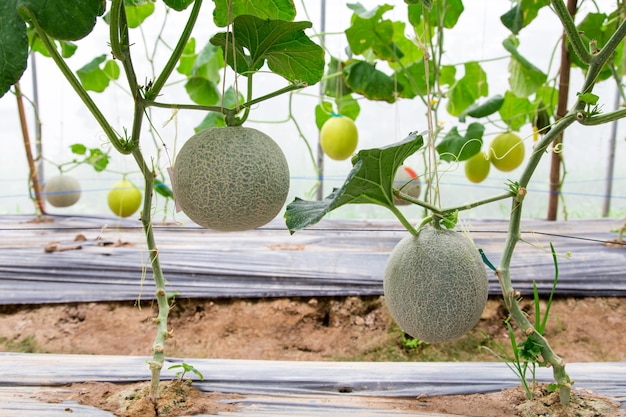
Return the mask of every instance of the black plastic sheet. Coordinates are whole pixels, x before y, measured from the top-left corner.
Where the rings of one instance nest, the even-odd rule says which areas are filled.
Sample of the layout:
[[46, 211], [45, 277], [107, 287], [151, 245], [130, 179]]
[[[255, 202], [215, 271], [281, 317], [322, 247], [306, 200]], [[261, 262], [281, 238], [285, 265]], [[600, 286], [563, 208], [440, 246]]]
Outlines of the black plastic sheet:
[[[155, 225], [154, 232], [169, 290], [185, 298], [245, 298], [266, 297], [382, 295], [382, 279], [387, 257], [397, 242], [409, 233], [396, 221], [324, 220], [315, 227], [290, 235], [281, 221], [277, 220], [266, 227], [246, 232], [222, 233], [200, 228], [194, 225]], [[4, 304], [20, 304], [128, 300], [151, 298], [154, 290], [143, 232], [139, 221], [110, 218], [51, 216], [49, 222], [33, 223], [30, 216], [1, 216], [0, 221], [0, 286]], [[534, 280], [540, 293], [546, 295], [552, 287], [555, 271], [549, 244], [553, 244], [558, 255], [559, 279], [557, 294], [579, 296], [626, 296], [626, 246], [608, 246], [603, 243], [616, 237], [615, 231], [623, 222], [614, 218], [549, 222], [541, 220], [522, 221], [522, 241], [518, 243], [511, 266], [511, 274], [515, 288], [523, 294], [531, 294]], [[497, 265], [503, 251], [508, 222], [501, 220], [464, 220], [458, 226], [468, 232], [492, 264]], [[490, 294], [500, 294], [500, 287], [493, 272], [485, 265], [490, 277]]]

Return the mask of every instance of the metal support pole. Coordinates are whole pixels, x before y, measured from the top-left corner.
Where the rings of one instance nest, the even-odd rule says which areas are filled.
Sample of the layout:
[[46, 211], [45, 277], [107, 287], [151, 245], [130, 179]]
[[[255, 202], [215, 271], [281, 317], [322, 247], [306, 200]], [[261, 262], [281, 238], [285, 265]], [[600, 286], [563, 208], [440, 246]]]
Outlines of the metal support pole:
[[[318, 187], [316, 193], [316, 199], [319, 201], [323, 200], [324, 196], [324, 154], [321, 147], [321, 143], [318, 135], [317, 157], [317, 161]], [[326, 20], [326, 0], [321, 0], [320, 19], [321, 42], [323, 47], [325, 42]], [[320, 99], [320, 103], [323, 99], [323, 83], [320, 83], [319, 85]]]
[[[612, 191], [612, 190], [615, 160], [615, 153], [618, 121], [613, 121], [611, 127], [611, 134], [609, 142], [609, 151], [606, 175], [605, 192], [603, 207], [602, 212], [602, 217], [609, 217]], [[619, 109], [621, 96], [620, 95], [619, 87], [618, 87], [615, 94], [614, 109]]]

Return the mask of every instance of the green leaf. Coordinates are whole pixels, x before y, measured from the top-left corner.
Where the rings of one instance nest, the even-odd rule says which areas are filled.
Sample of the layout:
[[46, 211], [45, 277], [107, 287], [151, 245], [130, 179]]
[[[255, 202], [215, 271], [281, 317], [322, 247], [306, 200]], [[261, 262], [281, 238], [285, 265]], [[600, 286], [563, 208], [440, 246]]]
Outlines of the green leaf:
[[155, 191], [159, 194], [167, 198], [169, 198], [173, 199], [174, 195], [172, 189], [166, 184], [157, 178], [153, 178], [153, 186]]
[[336, 58], [331, 56], [330, 60], [328, 64], [325, 79], [322, 83], [322, 90], [324, 95], [332, 97], [340, 97], [351, 93], [352, 91], [346, 84], [343, 75], [343, 70], [345, 66], [344, 62]]
[[586, 93], [580, 94], [579, 92], [578, 96], [579, 100], [589, 105], [594, 105], [598, 103], [599, 97], [598, 95], [591, 93]]
[[447, 85], [451, 86], [455, 84], [456, 78], [456, 67], [452, 65], [442, 65], [440, 72], [440, 85]]
[[185, 84], [185, 89], [191, 100], [200, 105], [209, 106], [217, 104], [220, 99], [220, 95], [216, 85], [206, 78], [193, 76], [188, 78], [187, 82]]
[[317, 105], [316, 106], [314, 112], [315, 116], [315, 120], [318, 130], [320, 130], [326, 121], [332, 117], [333, 107], [332, 102], [324, 101]]
[[1, 98], [15, 83], [19, 81], [27, 66], [28, 54], [28, 40], [25, 23], [19, 16], [16, 11], [17, 0], [1, 0], [0, 5], [0, 96]]
[[[46, 48], [34, 29], [35, 28], [28, 28], [27, 33], [29, 40], [30, 49], [32, 52], [36, 52], [46, 57], [50, 57], [50, 55]], [[52, 42], [60, 53], [63, 58], [69, 58], [76, 52], [77, 46], [75, 43], [67, 41], [58, 41], [52, 40]]]
[[468, 116], [478, 118], [486, 117], [496, 112], [501, 108], [504, 101], [504, 97], [500, 94], [491, 97], [482, 103], [475, 103], [466, 109], [459, 117], [459, 121], [465, 122], [465, 117]]
[[458, 221], [458, 210], [454, 210], [454, 211], [445, 213], [441, 221], [444, 227], [448, 229], [452, 229], [457, 226], [456, 225]]
[[382, 148], [362, 150], [355, 156], [356, 160], [342, 187], [336, 189], [322, 201], [308, 201], [297, 198], [287, 206], [285, 214], [286, 223], [291, 233], [317, 223], [329, 212], [345, 204], [375, 204], [395, 209], [394, 203], [393, 186], [396, 171], [400, 167], [407, 157], [416, 152], [423, 144], [423, 137], [414, 132], [401, 142]]
[[517, 35], [523, 26], [523, 10], [521, 4], [517, 3], [508, 11], [505, 14], [501, 15], [500, 19], [504, 26], [508, 28], [513, 34]]
[[577, 27], [582, 37], [584, 42], [588, 43], [593, 40], [597, 42], [599, 48], [603, 47], [606, 42], [610, 37], [612, 33], [605, 25], [608, 16], [603, 13], [588, 13]]
[[[194, 128], [196, 133], [202, 130], [213, 127], [222, 127], [226, 126], [224, 115], [216, 112], [208, 112], [207, 114], [200, 124]], [[229, 87], [224, 94], [221, 100], [218, 97], [218, 104], [222, 105], [226, 108], [230, 109], [234, 108], [239, 104], [244, 103], [245, 99], [242, 93], [236, 94], [234, 87]], [[216, 89], [214, 93], [218, 94]]]
[[226, 51], [228, 37], [228, 45], [227, 62], [236, 72], [247, 76], [257, 71], [267, 62], [270, 70], [292, 82], [301, 81], [311, 85], [317, 83], [322, 77], [325, 65], [323, 49], [308, 38], [304, 31], [312, 26], [310, 22], [291, 22], [275, 20], [265, 20], [249, 15], [242, 15], [234, 19], [235, 54], [232, 50], [232, 33], [219, 33], [212, 37], [210, 41], [213, 45], [220, 46]]
[[189, 76], [191, 73], [195, 61], [197, 57], [195, 50], [196, 40], [192, 36], [188, 41], [179, 60], [178, 66], [176, 68], [177, 72], [181, 74]]
[[549, 5], [550, 1], [548, 0], [520, 0], [522, 1], [516, 4], [507, 12], [501, 16], [501, 20], [505, 27], [507, 27], [513, 34], [517, 35], [521, 29], [525, 27], [533, 21], [537, 17], [539, 10], [545, 6]]
[[164, 3], [169, 7], [177, 11], [181, 11], [186, 9], [188, 6], [192, 4], [194, 0], [164, 0]]
[[99, 148], [93, 148], [88, 151], [90, 152], [89, 156], [85, 161], [92, 166], [96, 172], [100, 172], [105, 170], [109, 162], [109, 158], [107, 154], [103, 153]]
[[225, 91], [223, 98], [223, 106], [226, 108], [234, 108], [238, 105], [245, 103], [245, 98], [242, 93], [237, 93], [232, 86]]
[[331, 102], [325, 101], [322, 102], [315, 107], [315, 120], [318, 130], [320, 130], [326, 121], [331, 118], [333, 113], [351, 118], [352, 120], [356, 120], [360, 112], [360, 106], [356, 100], [350, 95], [349, 95], [335, 99], [336, 107], [336, 111], [335, 111]]
[[204, 119], [203, 119], [199, 125], [194, 128], [195, 133], [197, 133], [208, 128], [217, 127], [225, 127], [226, 125], [225, 118], [223, 114], [214, 112], [208, 112]]
[[[464, 10], [462, 0], [449, 0], [445, 1], [437, 1], [433, 3], [435, 7], [430, 7], [430, 5], [426, 5], [426, 13], [428, 17], [428, 21], [431, 27], [438, 27], [440, 19], [442, 19], [444, 28], [453, 28], [457, 23], [460, 16]], [[422, 19], [424, 12], [423, 4], [419, 3], [408, 5], [408, 14], [410, 23], [415, 27], [419, 29], [418, 33], [422, 33], [423, 27]]]
[[428, 91], [427, 87], [433, 88], [435, 83], [435, 73], [432, 59], [428, 60], [429, 72], [428, 87], [426, 81], [426, 71], [424, 61], [425, 60], [422, 59], [409, 66], [396, 72], [396, 79], [398, 84], [402, 86], [399, 96], [403, 98], [413, 98], [418, 95], [421, 96], [425, 96]]
[[220, 49], [210, 43], [207, 43], [197, 56], [193, 64], [190, 74], [191, 76], [203, 78], [213, 83], [218, 83], [220, 80], [220, 73], [223, 68], [224, 63], [222, 54], [220, 53]]
[[67, 41], [57, 41], [61, 48], [61, 53], [62, 57], [67, 59], [74, 55], [75, 52], [78, 46], [75, 43]]
[[[213, 0], [215, 7], [213, 13], [213, 19], [215, 24], [219, 27], [225, 27], [232, 22], [233, 19], [241, 15], [252, 15], [264, 19], [276, 19], [288, 21], [293, 21], [296, 15], [296, 9], [293, 0], [232, 0], [232, 10], [229, 12], [229, 4], [231, 4], [231, 0]], [[231, 20], [227, 19], [230, 12]]]
[[360, 106], [357, 100], [356, 100], [350, 95], [343, 95], [345, 96], [335, 98], [335, 101], [337, 108], [339, 114], [343, 115], [352, 119], [352, 120], [356, 120], [360, 112]]
[[371, 100], [380, 100], [392, 103], [396, 100], [396, 93], [402, 91], [403, 86], [396, 83], [393, 78], [375, 68], [375, 66], [366, 61], [354, 60], [344, 68], [344, 74], [347, 84], [353, 91], [362, 95]]
[[465, 65], [465, 75], [453, 85], [448, 93], [448, 97], [447, 112], [454, 116], [458, 116], [466, 109], [476, 101], [479, 97], [488, 95], [488, 87], [486, 74], [477, 62], [467, 62]]
[[511, 130], [519, 131], [520, 128], [524, 125], [534, 112], [533, 104], [526, 98], [522, 97], [517, 97], [512, 91], [507, 91], [504, 96], [504, 101], [499, 111], [500, 116], [504, 122], [508, 125]]
[[555, 115], [558, 102], [558, 90], [548, 85], [543, 85], [535, 94], [535, 98], [534, 102], [537, 104], [542, 102], [542, 107], [547, 111], [548, 115], [553, 116]]
[[140, 26], [146, 18], [153, 14], [155, 7], [154, 2], [152, 0], [146, 1], [139, 4], [130, 5], [126, 4], [125, 8], [127, 20], [129, 28], [136, 28]]
[[86, 154], [87, 150], [87, 148], [85, 145], [78, 143], [70, 146], [70, 148], [71, 152], [78, 155], [82, 155]]
[[83, 38], [93, 30], [98, 16], [102, 15], [106, 3], [101, 0], [57, 0], [53, 1], [45, 0], [17, 0], [18, 12], [21, 8], [25, 8], [31, 11], [44, 31], [52, 38], [60, 40], [78, 40]]
[[[107, 88], [111, 80], [119, 78], [119, 68], [117, 62], [110, 60], [106, 60], [107, 55], [102, 55], [95, 58], [90, 62], [81, 68], [77, 70], [77, 74], [84, 88], [89, 91], [102, 92]], [[104, 69], [99, 66], [105, 62]]]
[[[608, 16], [603, 13], [588, 13], [577, 27], [584, 43], [589, 44], [592, 40], [597, 43], [597, 47], [601, 49], [606, 43], [614, 31], [615, 23], [615, 15]], [[623, 66], [623, 52], [624, 48], [619, 45], [614, 54], [613, 59], [608, 61], [603, 67], [598, 76], [596, 81], [602, 81], [612, 77], [612, 73], [611, 66], [619, 67]], [[583, 63], [573, 50], [568, 41], [568, 46], [570, 50], [570, 58], [573, 66], [581, 67], [586, 74], [589, 64]]]
[[393, 21], [393, 37], [392, 39], [395, 44], [403, 54], [398, 63], [393, 61], [389, 62], [390, 67], [397, 70], [404, 66], [408, 66], [417, 61], [423, 58], [423, 50], [418, 46], [414, 40], [410, 39], [405, 36], [406, 30], [406, 23], [401, 21]]
[[[220, 71], [224, 64], [224, 60], [220, 52], [218, 47], [207, 43], [199, 54], [195, 56], [185, 85], [185, 89], [191, 100], [198, 104], [205, 106], [212, 106], [220, 101], [220, 94], [217, 87], [220, 79]], [[185, 49], [192, 48], [188, 43]]]
[[466, 160], [478, 153], [482, 147], [482, 139], [485, 128], [483, 124], [474, 122], [469, 125], [464, 136], [459, 135], [457, 127], [453, 127], [436, 148], [442, 160], [449, 162], [458, 162]]
[[120, 74], [120, 69], [116, 61], [112, 60], [108, 60], [105, 64], [103, 70], [103, 71], [107, 77], [112, 80], [116, 80], [119, 78]]
[[393, 6], [387, 4], [378, 6], [374, 9], [369, 11], [364, 11], [361, 5], [347, 5], [355, 11], [351, 20], [351, 26], [345, 30], [346, 37], [351, 51], [355, 54], [362, 54], [370, 49], [380, 59], [392, 61], [396, 61], [403, 57], [403, 53], [398, 46], [393, 40], [394, 36], [394, 23], [390, 20], [381, 18], [385, 12], [393, 9]]
[[540, 87], [544, 85], [548, 76], [536, 67], [520, 54], [517, 48], [520, 44], [514, 36], [510, 36], [503, 41], [503, 45], [506, 50], [511, 53], [511, 60], [509, 64], [509, 73], [510, 71], [509, 83], [512, 91], [519, 97], [527, 97], [536, 92]]

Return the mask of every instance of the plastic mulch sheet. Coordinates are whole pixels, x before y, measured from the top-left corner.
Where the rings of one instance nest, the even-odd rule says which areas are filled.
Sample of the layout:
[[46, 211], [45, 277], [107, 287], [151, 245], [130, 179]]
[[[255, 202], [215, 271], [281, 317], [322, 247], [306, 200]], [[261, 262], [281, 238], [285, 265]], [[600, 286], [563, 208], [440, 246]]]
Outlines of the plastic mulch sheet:
[[[474, 362], [441, 363], [425, 362], [400, 363], [364, 362], [298, 362], [208, 359], [185, 360], [203, 374], [204, 380], [193, 383], [203, 391], [241, 394], [236, 401], [239, 411], [232, 415], [251, 416], [343, 416], [352, 413], [361, 416], [405, 415], [420, 416], [419, 412], [407, 414], [398, 413], [376, 406], [395, 398], [414, 398], [420, 395], [442, 395], [492, 392], [518, 385], [519, 381], [503, 363], [491, 362], [482, 363]], [[107, 382], [133, 382], [146, 380], [149, 376], [145, 357], [25, 354], [0, 353], [0, 416], [36, 416], [35, 411], [44, 409], [36, 394], [74, 382], [96, 381]], [[626, 404], [626, 363], [574, 363], [568, 365], [568, 373], [575, 382], [575, 388], [591, 390], [598, 394], [609, 396]], [[540, 382], [552, 381], [551, 369], [539, 368], [536, 379]], [[99, 411], [80, 410], [72, 405], [72, 415], [100, 417]], [[164, 367], [164, 378], [174, 378], [173, 372], [166, 369], [181, 360], [169, 360]], [[359, 399], [376, 397], [378, 401], [359, 401]], [[55, 404], [47, 404], [48, 408], [55, 409]], [[51, 412], [45, 416], [56, 416]]]
[[[194, 225], [155, 225], [154, 232], [169, 291], [175, 291], [183, 298], [243, 298], [266, 297], [374, 295], [382, 294], [382, 280], [387, 257], [397, 242], [408, 233], [395, 221], [324, 220], [313, 228], [290, 234], [278, 219], [266, 227], [246, 232], [222, 233], [200, 228]], [[4, 304], [22, 304], [127, 300], [150, 298], [154, 291], [143, 231], [138, 221], [112, 218], [51, 216], [47, 222], [34, 223], [30, 216], [0, 216], [0, 286]], [[528, 220], [522, 222], [522, 240], [517, 245], [511, 267], [511, 274], [515, 288], [523, 294], [531, 293], [534, 280], [541, 294], [547, 294], [552, 286], [555, 270], [550, 247], [551, 242], [558, 255], [559, 278], [558, 294], [577, 296], [626, 296], [626, 246], [604, 244], [617, 236], [614, 230], [622, 226], [622, 221], [614, 219], [552, 221]], [[492, 264], [497, 266], [503, 250], [508, 222], [501, 220], [466, 220], [459, 224], [460, 230], [467, 231]], [[500, 288], [494, 273], [485, 265], [490, 277], [490, 294], [500, 294]]]

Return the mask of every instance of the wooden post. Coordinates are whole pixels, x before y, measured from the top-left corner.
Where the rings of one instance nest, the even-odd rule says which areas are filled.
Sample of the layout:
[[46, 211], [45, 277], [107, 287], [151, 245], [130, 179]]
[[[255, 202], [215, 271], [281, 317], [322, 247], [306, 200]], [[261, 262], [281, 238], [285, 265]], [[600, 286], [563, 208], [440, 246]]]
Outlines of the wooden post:
[[[550, 191], [547, 215], [547, 220], [555, 221], [557, 218], [558, 203], [562, 184], [561, 179], [561, 164], [562, 160], [561, 145], [563, 141], [563, 133], [554, 140], [552, 145], [551, 162], [549, 180]], [[556, 115], [555, 119], [557, 120], [565, 116], [568, 110], [569, 85], [571, 64], [566, 35], [563, 32], [561, 47], [561, 58], [559, 80], [558, 101]], [[568, 0], [567, 7], [570, 15], [574, 16], [577, 8], [577, 0]]]
[[45, 206], [42, 194], [41, 187], [31, 148], [31, 144], [29, 134], [23, 102], [21, 90], [20, 90], [19, 82], [14, 85], [17, 102], [18, 110], [23, 138], [27, 159], [29, 165], [30, 177], [35, 196], [35, 205], [37, 213], [37, 216], [46, 214]]

